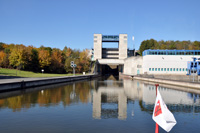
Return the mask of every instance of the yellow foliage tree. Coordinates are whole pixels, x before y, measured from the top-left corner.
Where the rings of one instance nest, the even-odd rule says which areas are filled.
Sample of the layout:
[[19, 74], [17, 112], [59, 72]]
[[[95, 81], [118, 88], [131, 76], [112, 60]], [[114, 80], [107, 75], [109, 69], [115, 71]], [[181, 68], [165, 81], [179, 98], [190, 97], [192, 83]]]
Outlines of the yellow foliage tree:
[[44, 50], [40, 50], [38, 55], [40, 67], [42, 68], [47, 67], [51, 64], [51, 56], [49, 52], [50, 51]]

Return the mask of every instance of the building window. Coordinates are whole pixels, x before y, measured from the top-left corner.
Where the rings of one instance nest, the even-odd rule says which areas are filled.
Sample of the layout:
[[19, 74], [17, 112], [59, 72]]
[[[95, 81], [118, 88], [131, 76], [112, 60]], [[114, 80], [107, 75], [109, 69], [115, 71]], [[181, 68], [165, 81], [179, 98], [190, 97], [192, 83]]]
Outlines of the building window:
[[178, 68], [175, 70], [178, 71]]
[[154, 68], [152, 68], [152, 71], [154, 71]]
[[175, 68], [173, 68], [173, 71], [175, 71]]
[[169, 68], [167, 68], [167, 71], [169, 71]]
[[94, 36], [94, 38], [97, 38], [97, 36]]
[[164, 68], [164, 71], [166, 71], [166, 68]]
[[187, 72], [187, 67], [186, 70]]
[[183, 67], [182, 71], [185, 71]]
[[163, 68], [161, 68], [161, 71], [163, 71]]
[[181, 71], [181, 68], [179, 68], [179, 71]]
[[170, 68], [170, 71], [172, 71], [172, 68]]
[[94, 40], [94, 42], [97, 42], [97, 40]]
[[149, 71], [151, 71], [151, 68], [149, 68]]
[[158, 68], [158, 71], [160, 71], [160, 68]]
[[157, 71], [157, 68], [155, 68], [155, 71]]

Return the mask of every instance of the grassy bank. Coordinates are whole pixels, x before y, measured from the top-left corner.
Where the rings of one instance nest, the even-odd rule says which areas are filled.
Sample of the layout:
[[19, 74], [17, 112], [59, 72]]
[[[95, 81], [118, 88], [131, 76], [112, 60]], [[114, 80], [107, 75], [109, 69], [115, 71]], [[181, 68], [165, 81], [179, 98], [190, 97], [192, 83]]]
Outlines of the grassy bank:
[[[44, 74], [40, 73], [36, 73], [28, 71], [17, 70], [13, 69], [9, 69], [1, 68], [0, 71], [0, 75], [12, 76], [23, 77], [50, 77], [65, 76], [71, 76], [74, 74], [56, 74], [42, 73]], [[79, 75], [81, 74], [77, 74], [75, 75]]]

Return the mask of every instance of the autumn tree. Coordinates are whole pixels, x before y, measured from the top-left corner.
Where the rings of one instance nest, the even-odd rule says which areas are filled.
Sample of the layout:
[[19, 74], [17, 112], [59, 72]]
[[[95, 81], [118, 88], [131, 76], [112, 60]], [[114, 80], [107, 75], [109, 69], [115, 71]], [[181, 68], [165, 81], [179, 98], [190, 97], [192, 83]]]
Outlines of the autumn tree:
[[28, 63], [28, 62], [30, 59], [30, 55], [27, 51], [25, 46], [23, 45], [16, 45], [12, 50], [11, 48], [11, 52], [9, 58], [10, 65], [11, 65], [18, 68], [18, 69], [22, 69], [20, 68], [24, 69], [24, 68]]
[[3, 66], [4, 63], [6, 58], [6, 53], [5, 55], [4, 51], [0, 51], [0, 66]]
[[51, 62], [51, 57], [49, 51], [45, 50], [40, 50], [38, 54], [39, 64], [41, 68], [47, 68], [48, 71], [49, 68], [48, 67], [50, 66]]
[[62, 51], [58, 49], [54, 49], [52, 50], [51, 59], [51, 64], [50, 68], [51, 72], [62, 73], [64, 70], [63, 60]]
[[38, 50], [32, 46], [28, 46], [27, 48], [27, 52], [28, 52], [30, 56], [27, 67], [25, 68], [26, 70], [35, 71], [35, 72], [39, 71], [39, 63], [38, 54]]
[[81, 72], [88, 72], [90, 68], [90, 60], [91, 60], [89, 55], [89, 51], [87, 48], [85, 51], [84, 49], [81, 53], [80, 51], [80, 65], [82, 68], [81, 67]]

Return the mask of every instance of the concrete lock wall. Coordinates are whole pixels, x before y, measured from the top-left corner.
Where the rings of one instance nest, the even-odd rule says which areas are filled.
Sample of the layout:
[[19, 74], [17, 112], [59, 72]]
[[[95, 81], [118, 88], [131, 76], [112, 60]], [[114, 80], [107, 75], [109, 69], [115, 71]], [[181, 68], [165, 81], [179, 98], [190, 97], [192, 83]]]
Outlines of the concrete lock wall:
[[96, 77], [100, 76], [99, 75], [91, 74], [89, 75], [72, 76], [58, 77], [41, 78], [22, 78], [10, 80], [10, 79], [1, 80], [0, 85], [0, 91], [8, 91], [18, 89], [24, 89], [32, 87], [47, 85], [61, 83], [67, 82], [71, 82], [81, 80], [90, 79]]
[[143, 65], [142, 67], [143, 63], [143, 57], [141, 56], [136, 56], [138, 57], [134, 57], [126, 58], [124, 61], [124, 69], [123, 73], [129, 75], [134, 75], [143, 74]]

